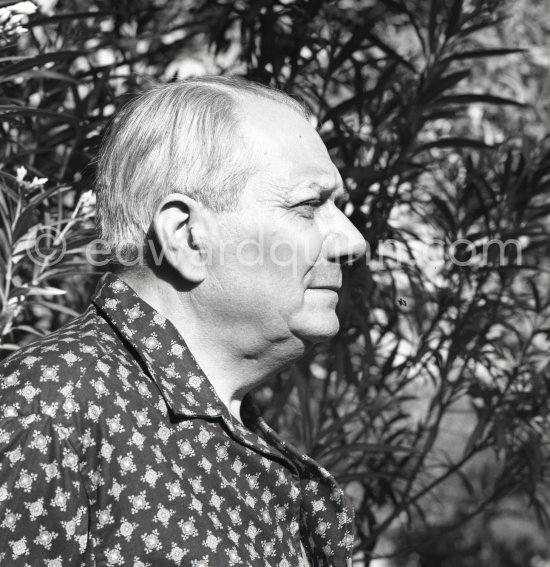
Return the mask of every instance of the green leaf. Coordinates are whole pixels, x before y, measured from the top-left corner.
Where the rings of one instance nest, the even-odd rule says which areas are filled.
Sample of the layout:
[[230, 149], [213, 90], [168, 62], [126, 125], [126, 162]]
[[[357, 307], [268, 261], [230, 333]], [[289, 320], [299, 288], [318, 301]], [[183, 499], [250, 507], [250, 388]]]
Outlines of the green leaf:
[[335, 106], [329, 109], [322, 119], [322, 123], [323, 122], [334, 119], [345, 113], [350, 111], [362, 104], [364, 97], [363, 95], [356, 95], [345, 100], [341, 102]]
[[17, 243], [20, 239], [26, 235], [31, 228], [34, 220], [33, 210], [31, 210], [24, 212], [16, 219], [12, 235], [12, 242]]
[[20, 216], [16, 221], [13, 231], [13, 242], [15, 242], [25, 234], [26, 234], [33, 222], [34, 218], [34, 212], [37, 206], [52, 195], [56, 193], [60, 194], [70, 189], [70, 187], [53, 187], [47, 190], [41, 192], [29, 201], [29, 202], [23, 209]]
[[30, 300], [26, 303], [43, 306], [54, 311], [62, 313], [71, 317], [75, 317], [79, 315], [79, 312], [66, 306], [59, 303], [56, 303], [45, 300], [39, 299], [41, 300]]
[[48, 63], [70, 60], [89, 53], [87, 50], [70, 50], [68, 51], [60, 51], [41, 54], [28, 57], [13, 64], [0, 69], [0, 76], [12, 76], [32, 68]]
[[383, 51], [393, 60], [399, 63], [408, 68], [415, 73], [417, 72], [415, 66], [398, 53], [390, 46], [386, 43], [385, 43], [374, 34], [367, 31], [366, 30], [365, 35], [372, 43]]
[[13, 287], [9, 289], [8, 300], [19, 296], [25, 296], [28, 292], [29, 288], [27, 287]]
[[467, 59], [484, 58], [496, 57], [519, 53], [527, 53], [529, 50], [521, 48], [502, 48], [500, 49], [490, 49], [470, 50], [451, 54], [441, 59], [440, 63], [447, 65], [452, 61], [467, 60]]
[[10, 352], [11, 351], [15, 351], [19, 350], [20, 346], [15, 344], [2, 342], [2, 338], [0, 336], [0, 351], [3, 350]]
[[22, 258], [17, 258], [18, 256], [25, 255], [36, 243], [36, 238], [38, 230], [38, 225], [33, 225], [35, 226], [30, 226], [28, 230], [19, 238], [13, 243], [13, 247], [12, 254], [14, 264], [18, 262]]
[[86, 109], [86, 114], [91, 114], [94, 108], [96, 108], [98, 103], [99, 98], [106, 88], [111, 77], [111, 67], [109, 67], [100, 75], [99, 80], [96, 81], [93, 88], [84, 100], [84, 104]]
[[21, 325], [17, 325], [12, 328], [12, 331], [21, 331], [34, 335], [41, 337], [45, 336], [47, 333], [39, 329], [37, 329], [29, 325], [25, 325], [23, 324]]
[[452, 95], [446, 95], [438, 98], [437, 103], [442, 105], [451, 104], [468, 104], [477, 103], [490, 104], [500, 106], [514, 106], [524, 108], [528, 105], [512, 99], [486, 94], [454, 94]]
[[54, 24], [65, 21], [78, 20], [108, 16], [112, 16], [113, 14], [107, 11], [97, 10], [99, 11], [83, 12], [70, 12], [52, 15], [52, 16], [32, 18], [26, 27], [33, 27]]
[[495, 18], [490, 21], [486, 20], [475, 23], [469, 26], [465, 26], [458, 31], [457, 34], [462, 37], [466, 37], [484, 29], [490, 28], [494, 28], [498, 22], [502, 22], [505, 18], [505, 16]]
[[408, 9], [408, 8], [403, 0], [395, 1], [397, 0], [381, 0], [381, 2], [387, 6], [395, 12], [406, 15], [410, 22], [420, 43], [422, 51], [425, 55], [426, 51], [426, 46], [424, 38], [422, 34], [421, 28], [414, 12]]
[[[8, 183], [3, 183], [0, 188], [0, 193], [5, 194], [14, 202], [18, 201], [19, 197], [18, 193], [8, 185]], [[16, 177], [5, 172], [0, 170], [0, 177], [7, 179], [10, 185], [14, 185], [18, 184]]]
[[45, 286], [46, 287], [36, 287], [30, 286], [28, 287], [22, 287], [14, 288], [10, 291], [9, 298], [20, 296], [51, 296], [64, 295], [67, 293], [66, 290], [62, 290], [57, 288]]
[[52, 296], [64, 295], [68, 292], [62, 289], [51, 287], [46, 287], [40, 288], [36, 287], [32, 287], [27, 295], [36, 296]]
[[8, 213], [3, 206], [0, 206], [0, 230], [2, 234], [2, 240], [4, 240], [11, 245], [12, 239], [12, 231], [11, 227], [12, 225], [11, 220], [8, 215]]
[[72, 189], [72, 186], [54, 186], [49, 189], [40, 191], [34, 196], [30, 200], [24, 209], [25, 211], [32, 208], [36, 207], [40, 203], [51, 196], [53, 194], [57, 192], [60, 196], [64, 193]]
[[[448, 230], [451, 230], [454, 235], [457, 230], [457, 223], [456, 214], [450, 209], [449, 204], [446, 200], [441, 199], [435, 195], [432, 195], [430, 198], [433, 203], [443, 216], [447, 223], [447, 227], [444, 227]], [[435, 350], [433, 354], [437, 354]]]
[[482, 150], [486, 150], [490, 149], [493, 150], [497, 149], [497, 146], [491, 146], [480, 140], [463, 137], [448, 137], [423, 144], [417, 147], [413, 154], [414, 154], [433, 149], [449, 149], [468, 148]]
[[45, 109], [30, 107], [10, 105], [0, 105], [0, 111], [4, 111], [3, 117], [16, 115], [27, 116], [41, 116], [55, 119], [58, 121], [71, 123], [76, 126], [79, 124], [79, 117], [62, 112]]
[[355, 444], [330, 447], [320, 452], [319, 455], [324, 455], [343, 452], [343, 453], [355, 451], [359, 451], [363, 453], [371, 453], [375, 454], [382, 453], [412, 453], [416, 452], [413, 447], [375, 443], [357, 443]]
[[43, 79], [67, 82], [75, 84], [79, 84], [79, 81], [69, 75], [49, 70], [39, 69], [41, 70], [31, 70], [18, 73], [17, 75], [5, 76], [0, 75], [0, 83], [11, 81], [15, 78], [32, 79]]
[[456, 34], [460, 27], [460, 20], [462, 12], [463, 4], [463, 0], [454, 0], [449, 16], [445, 33], [446, 37], [449, 38]]
[[84, 260], [77, 260], [73, 262], [67, 262], [64, 257], [63, 262], [55, 264], [55, 268], [43, 272], [35, 278], [36, 283], [47, 282], [49, 279], [69, 276], [80, 275], [93, 272], [94, 267]]
[[436, 47], [437, 35], [437, 20], [438, 8], [439, 0], [431, 0], [430, 5], [429, 20], [428, 27], [429, 43], [430, 53], [434, 54]]
[[438, 73], [429, 77], [424, 86], [421, 97], [421, 101], [425, 103], [437, 97], [441, 93], [447, 90], [449, 90], [455, 87], [466, 78], [470, 77], [472, 71], [465, 69], [450, 73], [442, 76]]

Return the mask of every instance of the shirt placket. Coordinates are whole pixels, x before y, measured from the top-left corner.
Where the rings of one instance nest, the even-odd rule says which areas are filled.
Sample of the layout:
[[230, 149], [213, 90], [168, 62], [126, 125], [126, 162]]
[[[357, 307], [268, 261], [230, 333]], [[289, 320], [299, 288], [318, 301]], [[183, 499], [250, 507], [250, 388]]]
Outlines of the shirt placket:
[[[353, 508], [347, 504], [345, 494], [336, 481], [329, 472], [308, 456], [302, 453], [279, 437], [276, 433], [262, 418], [257, 417], [257, 425], [272, 445], [276, 447], [297, 465], [302, 481], [301, 499], [304, 514], [312, 518], [316, 513], [315, 507], [322, 504], [326, 509], [324, 521], [327, 531], [320, 530], [317, 534], [320, 522], [316, 522], [317, 529], [313, 526], [307, 530], [306, 543], [311, 536], [315, 544], [307, 551], [312, 555], [317, 557], [316, 565], [331, 567], [341, 567], [352, 564], [351, 552], [354, 539], [353, 534]], [[315, 489], [321, 490], [321, 497], [314, 501], [303, 493]]]

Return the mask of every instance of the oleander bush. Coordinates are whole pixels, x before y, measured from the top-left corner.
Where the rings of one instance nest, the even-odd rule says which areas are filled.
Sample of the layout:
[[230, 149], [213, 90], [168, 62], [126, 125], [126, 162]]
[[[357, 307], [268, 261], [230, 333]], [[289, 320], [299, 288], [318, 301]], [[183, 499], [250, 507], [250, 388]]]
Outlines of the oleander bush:
[[[548, 557], [548, 464], [549, 314], [550, 114], [547, 74], [550, 58], [544, 0], [241, 0], [237, 1], [101, 0], [40, 0], [15, 3], [0, 1], [0, 110], [3, 116], [0, 179], [0, 346], [1, 356], [58, 327], [84, 308], [102, 268], [89, 262], [89, 245], [94, 237], [93, 160], [106, 122], [126, 96], [153, 83], [204, 73], [235, 74], [280, 87], [306, 103], [350, 193], [344, 210], [369, 244], [368, 262], [346, 269], [339, 309], [341, 332], [331, 343], [321, 346], [256, 394], [270, 422], [334, 473], [355, 503], [358, 565], [386, 557], [386, 565], [513, 566], [542, 565]], [[511, 533], [505, 542], [518, 552], [501, 553], [505, 528]]]

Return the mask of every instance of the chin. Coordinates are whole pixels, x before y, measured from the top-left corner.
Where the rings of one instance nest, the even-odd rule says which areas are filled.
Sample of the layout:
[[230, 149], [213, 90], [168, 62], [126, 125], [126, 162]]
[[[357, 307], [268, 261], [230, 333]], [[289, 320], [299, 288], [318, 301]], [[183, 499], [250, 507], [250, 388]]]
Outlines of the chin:
[[330, 315], [320, 316], [316, 317], [314, 321], [310, 320], [308, 325], [304, 325], [295, 329], [294, 334], [307, 343], [311, 344], [315, 344], [331, 340], [338, 332], [340, 327], [338, 319], [335, 313], [333, 311]]

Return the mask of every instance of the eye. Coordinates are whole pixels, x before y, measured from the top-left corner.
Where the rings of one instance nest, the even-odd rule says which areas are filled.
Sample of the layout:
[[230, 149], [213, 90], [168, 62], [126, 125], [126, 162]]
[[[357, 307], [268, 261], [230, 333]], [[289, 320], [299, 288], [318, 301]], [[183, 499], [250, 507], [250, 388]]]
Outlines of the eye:
[[301, 203], [292, 208], [299, 210], [303, 214], [309, 217], [313, 216], [316, 209], [324, 202], [320, 199], [312, 199]]

